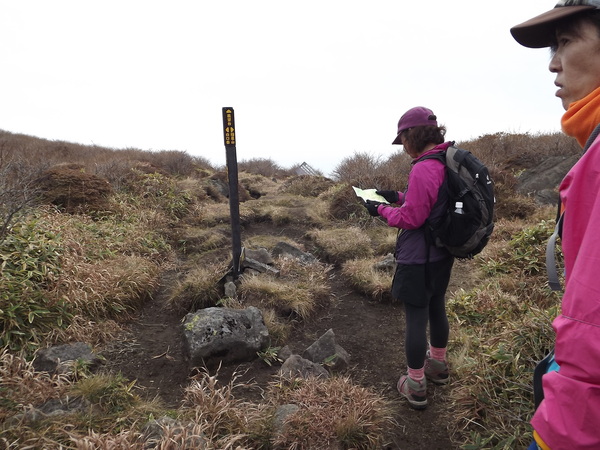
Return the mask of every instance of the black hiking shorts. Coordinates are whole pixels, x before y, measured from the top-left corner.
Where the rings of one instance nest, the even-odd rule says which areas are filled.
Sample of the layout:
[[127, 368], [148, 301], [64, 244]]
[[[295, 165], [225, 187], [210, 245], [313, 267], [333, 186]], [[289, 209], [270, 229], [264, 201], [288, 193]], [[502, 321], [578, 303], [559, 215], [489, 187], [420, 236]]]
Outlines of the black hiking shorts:
[[427, 307], [433, 299], [443, 298], [449, 283], [454, 257], [449, 257], [440, 261], [432, 262], [425, 264], [411, 264], [407, 265], [401, 264], [397, 265], [392, 284], [392, 297], [405, 303], [415, 307]]

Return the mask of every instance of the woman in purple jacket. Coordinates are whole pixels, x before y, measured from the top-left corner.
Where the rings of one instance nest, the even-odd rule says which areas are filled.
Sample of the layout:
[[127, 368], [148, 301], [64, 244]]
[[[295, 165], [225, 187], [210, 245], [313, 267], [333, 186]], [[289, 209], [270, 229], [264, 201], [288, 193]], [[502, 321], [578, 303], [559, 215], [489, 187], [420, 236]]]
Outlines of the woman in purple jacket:
[[[413, 165], [408, 178], [408, 186], [405, 192], [389, 191], [378, 191], [391, 205], [369, 201], [365, 205], [372, 216], [382, 216], [388, 225], [399, 229], [395, 253], [397, 266], [392, 285], [392, 296], [404, 303], [406, 327], [405, 347], [408, 373], [400, 378], [397, 384], [398, 392], [406, 398], [413, 408], [422, 409], [427, 406], [426, 378], [437, 384], [446, 384], [450, 380], [446, 356], [449, 334], [449, 326], [445, 304], [445, 294], [449, 281], [454, 260], [447, 250], [433, 245], [426, 230], [426, 223], [434, 223], [442, 217], [447, 210], [448, 196], [445, 186], [445, 165], [437, 159], [423, 159], [432, 154], [445, 151], [452, 143], [444, 142], [445, 126], [438, 126], [436, 117], [430, 109], [423, 107], [416, 107], [407, 111], [398, 122], [397, 136], [393, 143], [403, 145], [405, 152], [413, 158]], [[430, 327], [429, 346], [427, 336], [428, 322]]]

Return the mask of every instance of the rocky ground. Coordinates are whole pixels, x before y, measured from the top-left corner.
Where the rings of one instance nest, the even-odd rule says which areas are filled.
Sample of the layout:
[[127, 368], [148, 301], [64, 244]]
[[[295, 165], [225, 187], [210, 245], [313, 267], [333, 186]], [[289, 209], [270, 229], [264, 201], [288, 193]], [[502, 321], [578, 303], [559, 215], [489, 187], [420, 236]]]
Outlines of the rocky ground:
[[[403, 309], [400, 303], [373, 301], [353, 291], [338, 270], [333, 270], [330, 279], [333, 300], [331, 308], [321, 311], [312, 320], [297, 325], [288, 342], [292, 352], [300, 353], [329, 329], [333, 329], [337, 341], [351, 356], [351, 367], [348, 372], [353, 380], [380, 392], [395, 403], [395, 418], [398, 425], [387, 439], [386, 449], [453, 449], [446, 427], [448, 410], [447, 395], [452, 386], [436, 386], [430, 383], [428, 390], [429, 406], [425, 411], [412, 410], [396, 391], [396, 381], [405, 370]], [[137, 384], [149, 398], [157, 396], [168, 405], [177, 408], [183, 397], [183, 388], [187, 383], [190, 371], [182, 351], [181, 313], [165, 308], [165, 298], [177, 276], [176, 271], [163, 274], [162, 284], [156, 296], [144, 306], [136, 320], [132, 322], [123, 338], [104, 351], [110, 368], [121, 371], [128, 378], [137, 380]], [[259, 401], [263, 389], [278, 370], [277, 365], [270, 366], [259, 359], [252, 362], [221, 368], [217, 376], [225, 385], [236, 373], [240, 382], [253, 381], [245, 391], [237, 391], [237, 395], [245, 399]], [[459, 286], [464, 287], [470, 277], [469, 262], [457, 261], [450, 287], [451, 292]], [[299, 235], [299, 230], [292, 230], [295, 237]], [[253, 229], [252, 233], [260, 233], [261, 229]]]

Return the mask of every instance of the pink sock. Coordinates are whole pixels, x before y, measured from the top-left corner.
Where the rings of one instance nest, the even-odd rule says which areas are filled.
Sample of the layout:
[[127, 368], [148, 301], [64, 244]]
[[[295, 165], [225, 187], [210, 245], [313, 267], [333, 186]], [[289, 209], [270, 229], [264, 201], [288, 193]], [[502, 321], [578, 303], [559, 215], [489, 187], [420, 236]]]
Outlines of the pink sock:
[[440, 361], [445, 361], [446, 353], [446, 348], [439, 348], [431, 346], [430, 347], [430, 354], [431, 358]]
[[413, 369], [409, 367], [408, 370], [408, 375], [412, 380], [417, 381], [421, 381], [424, 377], [424, 367], [423, 367], [419, 369]]

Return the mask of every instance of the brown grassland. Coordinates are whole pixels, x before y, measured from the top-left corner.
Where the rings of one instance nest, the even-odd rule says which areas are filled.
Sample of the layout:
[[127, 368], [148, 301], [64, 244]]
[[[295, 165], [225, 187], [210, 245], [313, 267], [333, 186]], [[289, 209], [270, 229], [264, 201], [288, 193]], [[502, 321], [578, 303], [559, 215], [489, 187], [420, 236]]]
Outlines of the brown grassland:
[[[561, 297], [548, 289], [545, 279], [545, 243], [554, 226], [555, 207], [535, 201], [534, 192], [523, 192], [521, 185], [547, 161], [574, 161], [581, 149], [563, 134], [496, 134], [457, 144], [478, 156], [490, 169], [496, 192], [496, 227], [488, 247], [473, 259], [456, 263], [448, 295], [451, 336], [448, 355], [453, 374], [448, 387], [430, 389], [431, 404], [425, 412], [412, 411], [395, 392], [394, 382], [404, 369], [402, 307], [388, 297], [392, 273], [375, 267], [393, 249], [396, 233], [380, 220], [369, 217], [350, 187], [404, 189], [411, 162], [400, 152], [382, 160], [360, 152], [341, 161], [331, 177], [296, 175], [296, 166], [285, 170], [270, 160], [239, 161], [240, 220], [244, 247], [269, 250], [282, 240], [318, 257], [311, 265], [275, 258], [279, 275], [241, 276], [236, 298], [225, 298], [221, 283], [231, 261], [231, 231], [226, 170], [180, 151], [149, 152], [135, 149], [113, 149], [47, 140], [0, 131], [0, 448], [126, 449], [135, 448], [277, 449], [524, 448], [532, 438], [528, 422], [533, 410], [531, 378], [535, 365], [553, 345], [551, 323], [558, 311]], [[211, 306], [242, 308], [251, 305], [261, 308], [272, 342], [252, 363], [216, 369], [187, 367], [180, 347], [179, 324], [184, 314]], [[351, 368], [326, 379], [286, 379], [278, 375], [277, 350], [287, 345], [301, 351], [330, 327], [352, 358]], [[32, 362], [38, 349], [70, 342], [86, 342], [107, 360], [98, 368], [78, 361], [56, 374], [36, 371]], [[33, 412], [48, 401], [66, 398], [83, 400], [87, 406], [59, 416]], [[299, 407], [282, 428], [274, 427], [275, 410], [289, 403]], [[557, 180], [540, 188], [556, 195]]]

